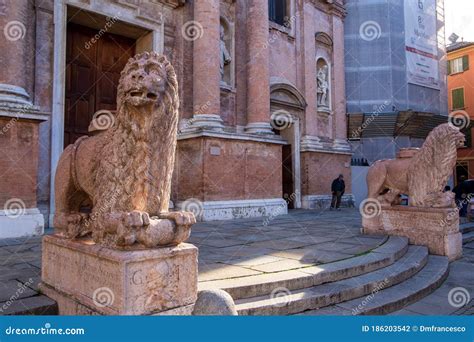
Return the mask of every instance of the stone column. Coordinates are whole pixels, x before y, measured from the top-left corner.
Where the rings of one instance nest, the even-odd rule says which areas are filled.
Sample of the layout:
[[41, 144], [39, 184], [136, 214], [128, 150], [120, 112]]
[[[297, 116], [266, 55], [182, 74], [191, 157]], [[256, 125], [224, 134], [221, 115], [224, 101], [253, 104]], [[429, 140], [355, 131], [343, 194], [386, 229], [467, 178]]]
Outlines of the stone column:
[[193, 113], [192, 126], [197, 127], [216, 130], [222, 130], [223, 124], [220, 114], [220, 80], [221, 78], [219, 66], [220, 38], [220, 15], [219, 0], [194, 1], [194, 19], [195, 23], [192, 24], [196, 34], [193, 47]]
[[37, 179], [39, 144], [38, 131], [40, 122], [48, 119], [48, 115], [40, 112], [39, 108], [33, 105], [30, 96], [34, 86], [35, 44], [35, 16], [33, 3], [27, 0], [8, 0], [0, 3], [0, 63], [2, 70], [0, 74], [0, 153], [3, 157], [0, 161], [0, 168], [3, 172], [0, 182], [0, 187], [3, 191], [0, 195], [0, 238], [13, 238], [22, 236], [43, 234], [44, 219], [37, 207]]
[[269, 35], [268, 12], [268, 1], [256, 0], [248, 0], [248, 31], [247, 41], [248, 43], [248, 61], [247, 102], [247, 125], [245, 129], [247, 133], [272, 134], [270, 122], [270, 97], [269, 74], [269, 54], [268, 41]]
[[21, 0], [15, 1], [11, 0], [6, 2], [0, 9], [0, 26], [2, 29], [2, 39], [0, 40], [2, 73], [0, 75], [0, 104], [6, 103], [21, 106], [32, 106], [28, 92], [24, 89], [28, 89], [28, 84], [32, 82], [32, 67], [34, 64], [33, 46], [27, 46], [32, 43], [31, 39], [34, 27], [31, 18], [34, 14], [28, 3], [28, 0]]
[[350, 152], [351, 148], [347, 140], [347, 128], [345, 86], [345, 74], [344, 69], [345, 65], [344, 58], [344, 25], [343, 18], [337, 15], [333, 15], [333, 51], [334, 73], [334, 85], [331, 90], [334, 91], [333, 100], [333, 130], [333, 149], [345, 152]]

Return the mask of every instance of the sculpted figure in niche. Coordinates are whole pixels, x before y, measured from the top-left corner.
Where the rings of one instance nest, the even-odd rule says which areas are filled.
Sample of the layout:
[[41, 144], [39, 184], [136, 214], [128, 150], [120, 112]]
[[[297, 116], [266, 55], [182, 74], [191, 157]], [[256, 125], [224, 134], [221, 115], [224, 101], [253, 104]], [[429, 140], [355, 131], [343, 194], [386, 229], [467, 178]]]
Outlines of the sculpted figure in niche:
[[[143, 248], [178, 244], [189, 237], [191, 225], [196, 222], [193, 213], [185, 212], [168, 212], [171, 182], [176, 147], [179, 99], [177, 79], [174, 69], [165, 57], [158, 54], [145, 52], [137, 55], [129, 60], [121, 74], [117, 94], [117, 113], [111, 120], [112, 124], [104, 131], [90, 137], [83, 137], [65, 149], [59, 161], [55, 178], [55, 196], [56, 202], [54, 225], [57, 234], [70, 239], [91, 235], [95, 242], [109, 247], [118, 248], [130, 247]], [[92, 213], [85, 213], [80, 210], [85, 201], [92, 203]]]
[[227, 83], [224, 78], [225, 71], [224, 70], [225, 65], [227, 65], [231, 63], [232, 59], [228, 50], [227, 49], [226, 44], [224, 39], [225, 37], [225, 31], [223, 26], [221, 24], [220, 29], [220, 67], [221, 81]]
[[328, 108], [329, 107], [328, 98], [329, 87], [328, 80], [328, 65], [324, 65], [319, 68], [317, 75], [317, 104], [320, 106]]
[[453, 171], [457, 157], [457, 148], [464, 146], [465, 137], [458, 128], [446, 122], [432, 130], [419, 150], [415, 152], [413, 156], [388, 160], [379, 160], [370, 167], [367, 175], [368, 197], [376, 200], [383, 205], [391, 205], [398, 204], [400, 194], [406, 194], [409, 198], [409, 205], [419, 207], [431, 207], [438, 208], [455, 207], [454, 193], [443, 191]]

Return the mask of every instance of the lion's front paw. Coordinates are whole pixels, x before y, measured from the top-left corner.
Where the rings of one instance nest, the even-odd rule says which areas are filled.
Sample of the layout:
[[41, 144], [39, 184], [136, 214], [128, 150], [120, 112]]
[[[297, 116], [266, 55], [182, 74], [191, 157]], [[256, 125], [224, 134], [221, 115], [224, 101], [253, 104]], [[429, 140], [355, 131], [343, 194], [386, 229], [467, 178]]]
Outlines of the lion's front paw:
[[161, 212], [160, 217], [172, 220], [176, 223], [177, 226], [188, 226], [192, 225], [196, 223], [196, 219], [193, 213], [191, 212], [186, 212], [180, 211], [178, 212], [172, 212], [162, 213]]
[[125, 221], [126, 225], [130, 227], [141, 227], [148, 226], [150, 223], [150, 218], [148, 213], [140, 211], [133, 211], [131, 212], [126, 214]]
[[83, 225], [86, 220], [87, 220], [88, 216], [87, 214], [81, 213], [75, 213], [67, 216], [67, 229], [65, 233], [66, 237], [69, 238], [74, 238], [78, 237], [82, 234], [84, 230], [84, 226]]

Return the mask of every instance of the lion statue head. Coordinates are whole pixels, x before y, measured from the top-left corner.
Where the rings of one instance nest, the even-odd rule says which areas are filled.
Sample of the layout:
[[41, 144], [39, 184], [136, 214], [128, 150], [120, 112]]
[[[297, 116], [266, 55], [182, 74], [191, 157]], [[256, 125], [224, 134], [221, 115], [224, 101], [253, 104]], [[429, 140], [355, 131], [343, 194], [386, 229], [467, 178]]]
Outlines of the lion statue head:
[[456, 127], [450, 123], [446, 123], [438, 126], [431, 131], [421, 148], [413, 157], [407, 170], [408, 178], [408, 187], [410, 190], [410, 205], [416, 206], [439, 207], [444, 207], [451, 203], [454, 203], [452, 193], [440, 196], [452, 173], [456, 163], [457, 155], [457, 148], [464, 146], [465, 138], [463, 133]]
[[143, 52], [129, 59], [121, 74], [117, 91], [117, 108], [114, 125], [107, 130], [94, 175], [96, 186], [100, 188], [94, 201], [96, 206], [113, 196], [113, 203], [107, 206], [107, 211], [143, 210], [152, 214], [168, 210], [171, 180], [176, 144], [179, 99], [177, 78], [174, 69], [165, 56], [152, 52]]
[[117, 100], [118, 106], [128, 105], [131, 109], [149, 106], [150, 108], [166, 104], [167, 99], [171, 105], [178, 105], [177, 98], [168, 97], [177, 95], [177, 79], [174, 69], [164, 56], [153, 52], [146, 52], [137, 55], [129, 60], [121, 73], [117, 94]]

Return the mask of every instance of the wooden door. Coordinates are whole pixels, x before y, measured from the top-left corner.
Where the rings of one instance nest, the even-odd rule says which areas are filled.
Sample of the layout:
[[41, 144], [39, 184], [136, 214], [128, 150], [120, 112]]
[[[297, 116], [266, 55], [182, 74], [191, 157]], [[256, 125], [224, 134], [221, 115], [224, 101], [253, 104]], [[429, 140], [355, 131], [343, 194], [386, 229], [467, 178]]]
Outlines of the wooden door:
[[99, 36], [99, 31], [75, 24], [69, 24], [67, 31], [66, 71], [65, 108], [64, 148], [84, 135], [89, 135], [88, 128], [94, 113], [102, 109], [116, 110], [116, 94], [120, 73], [129, 58], [133, 56], [135, 51], [135, 40], [108, 33], [104, 33]]
[[289, 209], [294, 209], [295, 205], [294, 202], [295, 198], [294, 191], [293, 172], [292, 161], [292, 145], [282, 145], [282, 180], [283, 198], [287, 201]]

